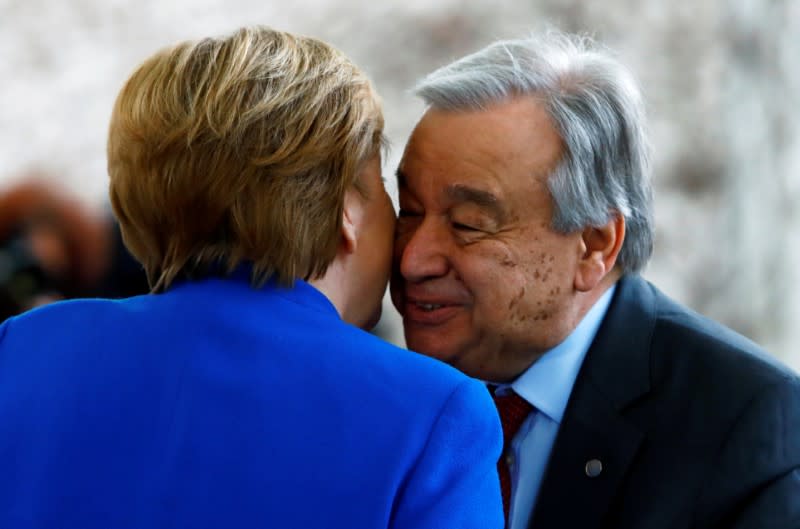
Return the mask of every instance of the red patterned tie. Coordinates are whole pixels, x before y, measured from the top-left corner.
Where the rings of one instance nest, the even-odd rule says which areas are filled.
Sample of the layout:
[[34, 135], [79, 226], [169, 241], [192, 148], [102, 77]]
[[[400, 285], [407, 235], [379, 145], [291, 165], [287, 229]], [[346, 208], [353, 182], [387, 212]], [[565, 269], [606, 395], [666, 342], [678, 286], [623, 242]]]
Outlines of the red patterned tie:
[[493, 394], [493, 398], [497, 407], [503, 431], [503, 452], [498, 463], [498, 468], [505, 516], [508, 521], [511, 490], [511, 480], [508, 460], [512, 453], [511, 444], [512, 440], [526, 418], [533, 408], [530, 404], [511, 390], [506, 395], [498, 396]]

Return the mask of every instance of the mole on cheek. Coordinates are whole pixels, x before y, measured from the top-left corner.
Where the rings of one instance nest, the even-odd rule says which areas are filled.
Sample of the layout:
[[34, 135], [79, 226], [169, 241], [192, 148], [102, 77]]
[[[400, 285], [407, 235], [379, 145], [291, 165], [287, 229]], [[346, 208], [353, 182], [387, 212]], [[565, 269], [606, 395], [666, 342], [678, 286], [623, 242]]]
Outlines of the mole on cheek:
[[520, 312], [517, 313], [516, 312], [513, 319], [517, 321], [515, 322], [522, 323], [523, 323], [529, 319], [528, 315]]
[[534, 321], [545, 321], [549, 319], [551, 315], [551, 311], [545, 308], [546, 309], [541, 309], [536, 312], [533, 318]]

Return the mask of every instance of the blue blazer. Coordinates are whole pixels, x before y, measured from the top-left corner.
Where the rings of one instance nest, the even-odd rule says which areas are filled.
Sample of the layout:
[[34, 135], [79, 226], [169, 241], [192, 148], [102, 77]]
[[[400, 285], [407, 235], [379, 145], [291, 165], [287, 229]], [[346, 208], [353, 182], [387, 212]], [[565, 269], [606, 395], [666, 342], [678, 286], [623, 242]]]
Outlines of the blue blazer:
[[496, 464], [501, 448], [500, 425], [485, 387], [438, 361], [395, 347], [343, 322], [326, 296], [300, 280], [292, 290], [269, 284], [256, 291], [244, 277], [182, 283], [166, 293], [120, 300], [77, 300], [44, 307], [0, 324], [0, 528], [117, 529], [132, 528], [299, 529], [330, 528], [501, 529], [503, 518]]

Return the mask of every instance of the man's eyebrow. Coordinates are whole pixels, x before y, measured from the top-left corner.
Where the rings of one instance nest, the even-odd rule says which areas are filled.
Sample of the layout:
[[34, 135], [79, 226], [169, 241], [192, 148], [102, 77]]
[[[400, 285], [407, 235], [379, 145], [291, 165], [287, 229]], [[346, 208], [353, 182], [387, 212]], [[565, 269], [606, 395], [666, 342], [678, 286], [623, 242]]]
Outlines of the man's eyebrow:
[[491, 215], [500, 220], [504, 217], [505, 210], [499, 198], [492, 193], [487, 191], [478, 189], [461, 184], [455, 184], [448, 187], [446, 191], [449, 198], [457, 202], [466, 202], [473, 203], [482, 208], [488, 210]]

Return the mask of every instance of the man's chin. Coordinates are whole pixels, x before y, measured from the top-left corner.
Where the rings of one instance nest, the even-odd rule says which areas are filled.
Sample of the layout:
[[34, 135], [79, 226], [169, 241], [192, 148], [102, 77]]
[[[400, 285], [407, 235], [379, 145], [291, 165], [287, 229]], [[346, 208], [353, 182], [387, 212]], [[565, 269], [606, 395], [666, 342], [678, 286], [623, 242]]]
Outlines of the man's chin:
[[428, 336], [422, 335], [427, 333], [413, 333], [405, 332], [406, 347], [410, 350], [431, 357], [454, 366], [457, 361], [457, 355], [453, 355], [450, 351], [451, 347], [441, 341], [441, 335], [437, 336]]
[[426, 336], [416, 333], [406, 333], [406, 347], [410, 350], [438, 360], [445, 363], [471, 377], [487, 381], [486, 377], [496, 375], [493, 371], [489, 370], [482, 358], [473, 356], [470, 349], [463, 343], [454, 343], [441, 340], [441, 333], [437, 336], [432, 333]]

